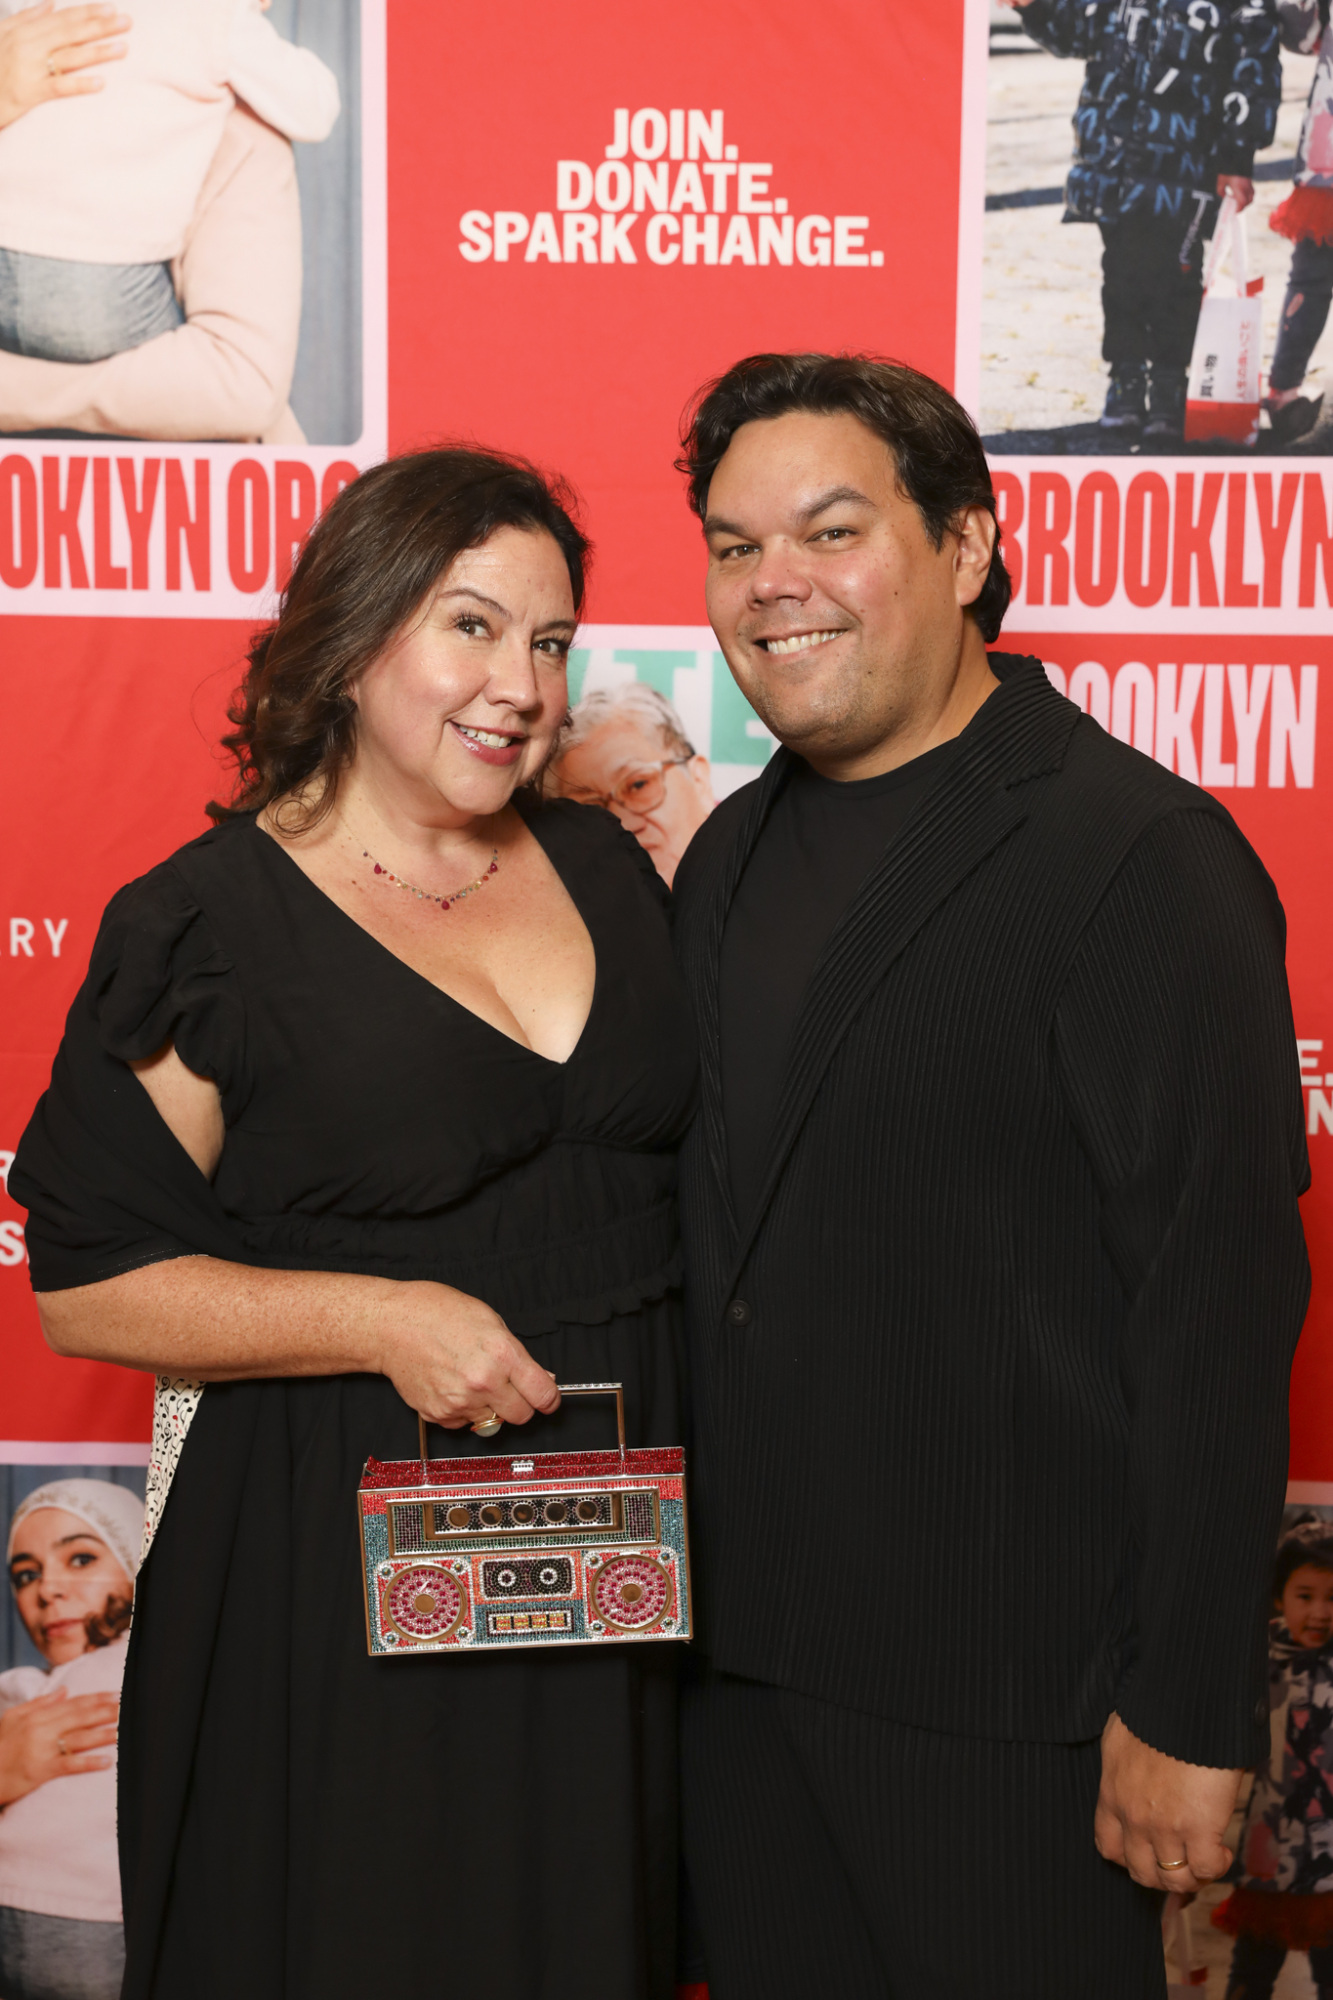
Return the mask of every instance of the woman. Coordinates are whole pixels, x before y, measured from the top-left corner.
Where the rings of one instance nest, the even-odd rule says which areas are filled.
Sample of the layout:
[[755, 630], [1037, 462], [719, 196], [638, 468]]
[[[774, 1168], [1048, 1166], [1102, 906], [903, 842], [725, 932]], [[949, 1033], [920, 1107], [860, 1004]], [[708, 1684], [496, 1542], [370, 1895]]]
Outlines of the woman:
[[599, 1402], [559, 1403], [556, 1380], [623, 1379], [634, 1442], [679, 1440], [674, 1150], [691, 1110], [696, 1062], [653, 867], [607, 814], [561, 801], [541, 806], [533, 789], [566, 712], [565, 659], [582, 603], [585, 542], [554, 492], [527, 466], [482, 452], [440, 449], [380, 465], [345, 490], [310, 536], [273, 631], [258, 639], [233, 717], [240, 782], [216, 827], [112, 900], [45, 1096], [12, 1168], [11, 1187], [30, 1208], [33, 1279], [53, 1346], [165, 1374], [152, 1487], [187, 1430], [140, 1589], [122, 1722], [121, 1850], [126, 1897], [126, 2000], [292, 2000], [371, 1991], [622, 2000], [669, 1990], [674, 1906], [674, 1663], [671, 1647], [369, 1659], [353, 1502], [364, 1459], [414, 1455], [418, 1410], [462, 1453], [487, 1450], [465, 1427], [533, 1423], [533, 1449], [592, 1449], [609, 1441]]
[[20, 1618], [48, 1668], [18, 1667], [0, 1675], [0, 1991], [7, 2000], [119, 2000], [124, 1961], [116, 1839], [115, 1758], [116, 1720], [143, 1525], [143, 1506], [134, 1494], [105, 1480], [77, 1478], [50, 1482], [29, 1495], [12, 1516], [6, 1566]]

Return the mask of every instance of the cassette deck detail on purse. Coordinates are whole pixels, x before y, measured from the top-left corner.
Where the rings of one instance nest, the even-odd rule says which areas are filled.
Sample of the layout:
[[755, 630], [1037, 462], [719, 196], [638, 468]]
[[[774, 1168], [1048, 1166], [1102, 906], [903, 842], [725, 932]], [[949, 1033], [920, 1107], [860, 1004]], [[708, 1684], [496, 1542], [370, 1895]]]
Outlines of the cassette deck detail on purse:
[[623, 1399], [620, 1384], [569, 1384], [561, 1394], [615, 1394], [620, 1443], [618, 1451], [543, 1453], [427, 1460], [423, 1425], [419, 1460], [367, 1461], [358, 1492], [368, 1646], [371, 1656], [690, 1639], [691, 1605], [683, 1451], [679, 1447], [630, 1450], [624, 1446]]

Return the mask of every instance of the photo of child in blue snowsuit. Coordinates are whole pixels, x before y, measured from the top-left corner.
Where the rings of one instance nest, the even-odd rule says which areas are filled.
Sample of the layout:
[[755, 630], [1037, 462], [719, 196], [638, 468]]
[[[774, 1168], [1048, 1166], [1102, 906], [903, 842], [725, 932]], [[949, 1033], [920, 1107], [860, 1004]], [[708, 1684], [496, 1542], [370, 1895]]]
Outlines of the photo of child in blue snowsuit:
[[1201, 302], [1204, 246], [1227, 191], [1242, 209], [1252, 201], [1254, 152], [1272, 143], [1281, 93], [1277, 0], [1015, 0], [1026, 34], [1055, 56], [1083, 59], [1088, 67], [1074, 120], [1075, 155], [1066, 185], [1065, 222], [1097, 223], [1103, 238], [1103, 356], [1111, 369], [1101, 428], [1129, 444], [1142, 438], [1167, 446], [1183, 438], [1189, 364]]

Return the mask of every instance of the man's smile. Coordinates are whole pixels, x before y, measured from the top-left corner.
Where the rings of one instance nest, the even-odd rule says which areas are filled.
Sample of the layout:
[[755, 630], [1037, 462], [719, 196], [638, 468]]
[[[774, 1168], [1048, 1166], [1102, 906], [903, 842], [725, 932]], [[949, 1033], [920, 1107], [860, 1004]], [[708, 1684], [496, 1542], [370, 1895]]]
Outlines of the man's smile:
[[785, 637], [760, 638], [754, 643], [771, 655], [789, 654], [810, 649], [828, 642], [841, 635], [841, 628], [793, 634]]

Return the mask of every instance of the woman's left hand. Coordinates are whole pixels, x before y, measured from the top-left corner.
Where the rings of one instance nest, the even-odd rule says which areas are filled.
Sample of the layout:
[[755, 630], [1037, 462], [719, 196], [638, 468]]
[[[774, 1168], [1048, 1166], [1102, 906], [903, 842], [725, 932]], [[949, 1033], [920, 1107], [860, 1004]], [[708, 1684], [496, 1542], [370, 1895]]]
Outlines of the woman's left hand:
[[131, 25], [130, 17], [111, 5], [95, 4], [55, 11], [54, 0], [41, 0], [41, 4], [25, 9], [0, 23], [0, 128], [10, 124], [43, 101], [101, 90], [102, 78], [84, 74], [90, 68], [125, 57], [126, 43], [112, 38], [123, 35]]

